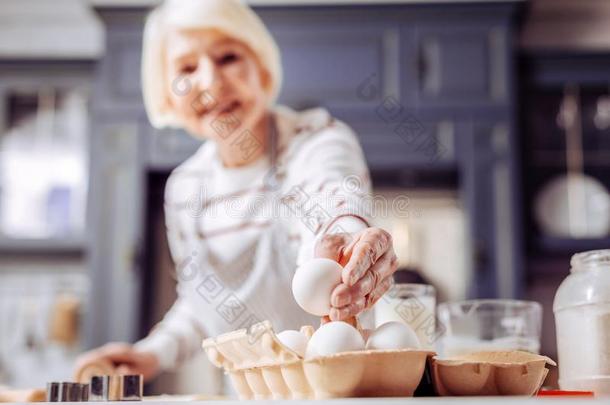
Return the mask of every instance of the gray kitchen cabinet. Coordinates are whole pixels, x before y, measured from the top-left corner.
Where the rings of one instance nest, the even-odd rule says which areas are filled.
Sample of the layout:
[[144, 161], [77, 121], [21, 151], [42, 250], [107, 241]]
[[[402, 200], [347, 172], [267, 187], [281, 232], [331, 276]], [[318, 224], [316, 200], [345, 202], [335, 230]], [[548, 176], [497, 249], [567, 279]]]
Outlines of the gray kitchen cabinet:
[[146, 13], [141, 10], [137, 11], [131, 10], [123, 10], [115, 12], [101, 13], [102, 18], [112, 18], [112, 24], [106, 31], [106, 52], [103, 58], [98, 63], [96, 87], [95, 105], [96, 111], [129, 113], [133, 116], [140, 114], [143, 108], [143, 101], [141, 87], [141, 63], [143, 28]]
[[[509, 102], [508, 83], [508, 73], [511, 48], [507, 37], [511, 32], [507, 19], [499, 20], [491, 13], [488, 20], [475, 14], [470, 16], [458, 13], [439, 18], [433, 21], [420, 21], [415, 36], [416, 55], [403, 54], [404, 58], [415, 56], [416, 66], [416, 76], [412, 79], [417, 84], [415, 94], [417, 105], [423, 107], [448, 107], [465, 110], [476, 108], [495, 106], [506, 106]], [[412, 87], [407, 87], [404, 91], [409, 92]]]
[[[271, 30], [282, 50], [285, 78], [279, 101], [297, 109], [318, 106], [327, 107], [333, 115], [349, 124], [358, 135], [375, 180], [389, 171], [456, 173], [469, 224], [472, 297], [515, 297], [521, 294], [521, 246], [516, 238], [519, 206], [515, 143], [517, 135], [513, 125], [514, 98], [512, 93], [514, 52], [511, 40], [515, 33], [516, 1], [486, 3], [378, 5], [362, 6], [286, 6], [260, 7], [255, 9]], [[119, 164], [121, 171], [113, 176], [106, 174], [111, 164], [98, 161], [95, 182], [104, 185], [97, 192], [97, 198], [110, 198], [121, 192], [121, 204], [114, 209], [143, 209], [142, 194], [146, 192], [146, 173], [152, 170], [167, 172], [190, 156], [202, 144], [181, 131], [153, 129], [147, 122], [141, 97], [140, 62], [143, 23], [148, 9], [99, 7], [98, 12], [107, 29], [106, 54], [99, 62], [96, 83], [94, 127], [96, 136], [103, 138], [114, 131], [107, 123], [117, 121], [131, 125], [126, 146], [131, 152], [130, 163]], [[136, 305], [142, 301], [136, 286], [142, 278], [136, 255], [113, 249], [115, 237], [126, 237], [131, 245], [140, 243], [144, 230], [141, 220], [117, 215], [98, 218], [98, 223], [110, 229], [103, 233], [93, 259], [95, 272], [113, 272], [112, 282], [94, 296], [94, 318], [110, 322], [107, 316], [98, 316], [111, 299]], [[98, 339], [109, 340], [126, 336], [126, 330], [115, 331], [97, 324]], [[122, 260], [126, 257], [132, 260], [131, 266]], [[99, 153], [113, 153], [103, 147]], [[126, 284], [113, 289], [123, 279]], [[104, 284], [101, 275], [94, 278]], [[134, 334], [138, 325], [131, 325]]]
[[358, 136], [369, 165], [374, 170], [391, 170], [399, 167], [404, 168], [431, 170], [455, 167], [456, 159], [455, 151], [456, 131], [455, 122], [448, 119], [423, 119], [410, 110], [397, 108], [398, 112], [391, 114], [380, 104], [373, 115], [364, 119], [355, 119], [347, 120]]
[[[288, 30], [274, 30], [279, 45], [283, 52], [283, 58], [285, 81], [280, 102], [299, 108], [314, 106], [323, 106], [331, 109], [335, 107], [348, 107], [354, 109], [369, 109], [389, 95], [399, 97], [398, 80], [398, 49], [399, 37], [398, 30], [393, 27], [375, 26], [360, 27], [356, 26], [313, 28], [306, 25]], [[365, 97], [360, 94], [359, 87], [373, 75], [379, 75], [380, 91], [373, 97]]]
[[520, 235], [519, 222], [514, 218], [520, 218], [520, 188], [518, 184], [519, 177], [515, 165], [515, 143], [511, 141], [511, 124], [506, 121], [480, 121], [472, 120], [464, 123], [461, 140], [456, 146], [459, 150], [460, 190], [464, 204], [469, 226], [468, 230], [472, 251], [470, 267], [472, 271], [471, 295], [478, 297], [497, 297], [508, 298], [521, 295], [523, 271], [523, 244]]
[[139, 322], [141, 275], [138, 257], [142, 236], [146, 185], [141, 153], [139, 123], [128, 114], [116, 112], [111, 114], [97, 111], [94, 118], [97, 122], [91, 137], [91, 178], [89, 197], [89, 222], [93, 238], [88, 256], [92, 289], [90, 293], [89, 315], [85, 320], [88, 346], [97, 346], [109, 341], [130, 341], [136, 338]]
[[[438, 111], [439, 121], [447, 109], [469, 115], [477, 110], [485, 113], [490, 109], [510, 110], [510, 73], [508, 64], [511, 50], [508, 38], [513, 8], [505, 4], [495, 6], [466, 4], [434, 8], [420, 6], [312, 7], [262, 7], [257, 10], [272, 32], [281, 48], [285, 77], [279, 101], [296, 109], [318, 106], [326, 107], [336, 116], [354, 127], [371, 156], [395, 155], [405, 148], [395, 142], [395, 127], [379, 120], [379, 111], [388, 101], [417, 118], [420, 110]], [[146, 10], [101, 9], [100, 15], [113, 23], [107, 34], [107, 54], [100, 65], [98, 94], [100, 108], [129, 110], [136, 114], [142, 111], [140, 64], [142, 32]], [[167, 167], [178, 164], [200, 144], [179, 132], [173, 132], [167, 140], [162, 136], [169, 131], [157, 132], [151, 129], [150, 166]], [[404, 162], [416, 164], [427, 156], [420, 147], [415, 151], [408, 149], [401, 159], [383, 159], [384, 168], [394, 161], [397, 169]], [[380, 136], [379, 142], [371, 142], [373, 136]], [[379, 159], [371, 158], [373, 165]]]

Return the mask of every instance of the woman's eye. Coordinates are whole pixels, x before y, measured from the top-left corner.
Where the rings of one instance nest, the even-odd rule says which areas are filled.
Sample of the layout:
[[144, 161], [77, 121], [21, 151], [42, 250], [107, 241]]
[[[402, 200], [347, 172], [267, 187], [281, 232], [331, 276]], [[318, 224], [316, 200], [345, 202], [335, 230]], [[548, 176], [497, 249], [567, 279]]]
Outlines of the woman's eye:
[[180, 67], [180, 73], [185, 74], [190, 74], [194, 72], [196, 70], [196, 66], [194, 65], [188, 64], [190, 65], [184, 65]]
[[235, 53], [231, 52], [223, 55], [217, 60], [218, 64], [223, 65], [230, 64], [238, 60], [239, 56]]

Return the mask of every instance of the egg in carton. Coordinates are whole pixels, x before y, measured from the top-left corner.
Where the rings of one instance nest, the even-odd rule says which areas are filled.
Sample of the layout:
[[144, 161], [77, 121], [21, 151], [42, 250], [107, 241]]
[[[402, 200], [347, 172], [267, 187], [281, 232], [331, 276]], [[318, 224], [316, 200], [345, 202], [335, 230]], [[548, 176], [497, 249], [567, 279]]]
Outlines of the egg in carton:
[[[407, 349], [395, 350], [368, 350], [345, 352], [331, 355], [304, 358], [281, 343], [268, 320], [254, 325], [249, 330], [243, 329], [204, 340], [202, 345], [212, 363], [218, 367], [223, 368], [230, 377], [241, 399], [320, 399], [324, 398], [412, 396], [423, 376], [427, 359], [436, 353], [428, 351]], [[313, 326], [303, 326], [300, 331], [310, 339], [314, 331]]]
[[547, 365], [556, 366], [555, 362], [547, 357], [523, 351], [489, 351], [485, 352], [477, 352], [445, 359], [433, 358], [432, 363], [432, 371], [434, 387], [439, 396], [481, 396], [512, 395], [531, 396], [536, 394], [541, 387], [548, 373]]

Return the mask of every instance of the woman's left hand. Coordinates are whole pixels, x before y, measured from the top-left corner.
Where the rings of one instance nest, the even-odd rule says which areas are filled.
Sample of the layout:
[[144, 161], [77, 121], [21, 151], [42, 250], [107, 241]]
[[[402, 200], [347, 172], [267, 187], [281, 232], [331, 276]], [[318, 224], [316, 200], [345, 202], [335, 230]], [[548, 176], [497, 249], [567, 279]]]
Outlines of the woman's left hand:
[[331, 310], [329, 316], [330, 320], [335, 321], [346, 320], [373, 306], [391, 286], [393, 280], [392, 275], [398, 269], [397, 257], [394, 251], [391, 235], [386, 231], [379, 228], [371, 227], [353, 234], [342, 233], [323, 236], [316, 245], [314, 253], [315, 257], [325, 257], [336, 261], [344, 267], [342, 271], [342, 283], [335, 288], [331, 296]]

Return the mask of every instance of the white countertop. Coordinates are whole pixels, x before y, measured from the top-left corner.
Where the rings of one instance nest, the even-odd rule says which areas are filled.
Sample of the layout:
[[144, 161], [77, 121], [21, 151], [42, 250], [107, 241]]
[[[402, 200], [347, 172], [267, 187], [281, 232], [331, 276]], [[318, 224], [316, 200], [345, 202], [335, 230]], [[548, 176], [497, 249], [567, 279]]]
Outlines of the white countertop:
[[[449, 3], [485, 3], [510, 2], [521, 2], [527, 0], [245, 0], [245, 2], [253, 6], [300, 6], [305, 5], [309, 6], [332, 5], [372, 5], [395, 4], [416, 4]], [[94, 6], [101, 7], [144, 7], [159, 4], [162, 0], [81, 0]]]

